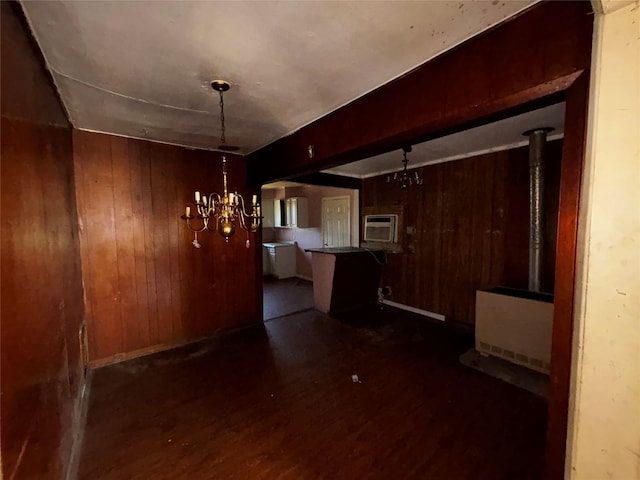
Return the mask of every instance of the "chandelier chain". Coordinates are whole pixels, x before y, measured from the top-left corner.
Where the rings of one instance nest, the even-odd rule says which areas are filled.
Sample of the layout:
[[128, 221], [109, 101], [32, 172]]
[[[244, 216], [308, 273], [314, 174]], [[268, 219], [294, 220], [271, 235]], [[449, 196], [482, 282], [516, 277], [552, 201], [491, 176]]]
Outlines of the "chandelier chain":
[[221, 91], [219, 92], [220, 98], [219, 104], [220, 106], [220, 111], [221, 133], [221, 145], [226, 145], [225, 128], [224, 104], [223, 97], [223, 92]]

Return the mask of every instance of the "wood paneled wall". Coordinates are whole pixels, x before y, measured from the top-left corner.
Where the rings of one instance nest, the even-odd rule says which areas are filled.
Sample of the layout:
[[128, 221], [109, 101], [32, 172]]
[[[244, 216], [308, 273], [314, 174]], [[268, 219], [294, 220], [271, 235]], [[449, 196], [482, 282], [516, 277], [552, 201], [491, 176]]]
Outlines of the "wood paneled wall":
[[[363, 185], [363, 211], [388, 212], [403, 204], [404, 228], [415, 227], [415, 234], [401, 233], [402, 253], [387, 253], [388, 262], [383, 269], [382, 283], [391, 287], [393, 301], [443, 315], [449, 320], [471, 324], [475, 323], [475, 290], [499, 285], [527, 289], [528, 271], [528, 149], [524, 147], [418, 168], [424, 179], [424, 186], [402, 190], [392, 183], [387, 183], [387, 175], [365, 179]], [[544, 280], [547, 291], [553, 292], [560, 164], [562, 141], [547, 144], [545, 201], [546, 225], [545, 233]]]
[[[261, 245], [259, 235], [250, 235], [251, 247], [246, 249], [246, 233], [239, 229], [227, 244], [218, 233], [201, 233], [198, 238], [203, 247], [197, 250], [191, 243], [194, 237], [180, 218], [195, 189], [205, 193], [223, 190], [220, 154], [74, 130], [74, 150], [82, 261], [85, 288], [90, 360], [93, 365], [104, 364], [166, 348], [211, 335], [217, 331], [261, 321]], [[252, 193], [246, 189], [245, 160], [238, 156], [228, 156], [230, 187], [248, 195]]]
[[74, 433], [74, 414], [84, 379], [79, 334], [83, 318], [82, 286], [74, 190], [71, 129], [18, 5], [0, 1], [1, 17], [1, 210], [2, 245], [1, 294], [1, 387], [2, 391], [1, 436], [2, 473], [6, 479], [63, 479], [68, 467]]

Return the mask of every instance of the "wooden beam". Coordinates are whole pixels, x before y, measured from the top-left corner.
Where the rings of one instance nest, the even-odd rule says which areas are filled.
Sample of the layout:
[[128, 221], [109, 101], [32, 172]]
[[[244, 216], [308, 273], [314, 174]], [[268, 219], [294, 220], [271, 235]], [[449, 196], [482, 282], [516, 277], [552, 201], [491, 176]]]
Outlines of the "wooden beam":
[[296, 182], [313, 185], [325, 186], [341, 188], [362, 190], [362, 180], [358, 178], [344, 176], [319, 172], [317, 172], [292, 178], [289, 180]]
[[[518, 106], [556, 94], [569, 88], [579, 73], [589, 66], [593, 17], [589, 2], [550, 2], [540, 4], [509, 21], [424, 64], [408, 74], [379, 88], [290, 135], [247, 156], [251, 184], [261, 184], [298, 174], [305, 174], [353, 161], [462, 128]], [[314, 158], [309, 158], [308, 145], [314, 145]]]

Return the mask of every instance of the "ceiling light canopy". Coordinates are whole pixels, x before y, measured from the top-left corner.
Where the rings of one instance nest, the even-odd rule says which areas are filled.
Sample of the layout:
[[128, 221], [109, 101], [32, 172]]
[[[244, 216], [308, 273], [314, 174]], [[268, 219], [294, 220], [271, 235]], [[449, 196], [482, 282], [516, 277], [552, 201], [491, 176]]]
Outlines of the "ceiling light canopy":
[[[222, 157], [223, 189], [222, 195], [214, 192], [209, 195], [196, 191], [194, 195], [194, 201], [190, 204], [195, 207], [195, 215], [192, 214], [191, 206], [187, 206], [181, 218], [186, 221], [186, 225], [194, 234], [193, 245], [199, 249], [201, 245], [198, 241], [197, 234], [205, 230], [212, 231], [217, 230], [227, 241], [235, 234], [237, 224], [247, 232], [246, 247], [250, 247], [249, 232], [255, 233], [261, 225], [261, 208], [257, 200], [257, 194], [252, 196], [249, 214], [246, 210], [246, 203], [242, 195], [237, 192], [229, 192], [227, 178], [227, 161], [226, 156], [223, 152]], [[227, 145], [225, 134], [224, 100], [223, 93], [231, 87], [225, 80], [214, 80], [211, 84], [212, 90], [219, 92], [221, 135], [219, 149], [225, 151], [235, 151], [238, 147]]]

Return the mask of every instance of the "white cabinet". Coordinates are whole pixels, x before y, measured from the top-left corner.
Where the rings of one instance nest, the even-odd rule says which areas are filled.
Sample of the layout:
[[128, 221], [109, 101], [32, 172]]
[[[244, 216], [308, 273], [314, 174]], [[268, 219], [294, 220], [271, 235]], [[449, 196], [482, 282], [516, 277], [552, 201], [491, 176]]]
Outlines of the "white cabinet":
[[263, 243], [263, 265], [264, 273], [271, 275], [279, 279], [294, 277], [296, 274], [296, 246], [293, 244], [277, 243]]
[[263, 218], [262, 222], [262, 226], [266, 228], [271, 228], [276, 226], [274, 219], [274, 201], [271, 199], [267, 199], [261, 204]]
[[286, 199], [286, 210], [287, 226], [291, 227], [306, 228], [308, 227], [308, 200], [303, 197], [292, 197]]
[[284, 204], [285, 206], [285, 200], [274, 199], [272, 204], [273, 212], [274, 224], [273, 226], [277, 227], [281, 227], [286, 226], [286, 214]]
[[292, 197], [282, 200], [274, 200], [273, 206], [274, 212], [274, 226], [279, 227], [290, 227], [307, 228], [309, 227], [308, 216], [308, 200], [303, 197]]

